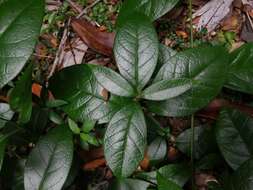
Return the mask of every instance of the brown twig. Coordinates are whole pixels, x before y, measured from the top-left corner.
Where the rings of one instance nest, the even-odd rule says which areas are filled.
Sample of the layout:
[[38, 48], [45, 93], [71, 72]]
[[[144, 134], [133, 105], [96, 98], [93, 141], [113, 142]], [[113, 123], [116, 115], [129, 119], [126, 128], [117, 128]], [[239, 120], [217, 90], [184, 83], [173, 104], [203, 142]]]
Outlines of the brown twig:
[[80, 18], [86, 14], [87, 14], [87, 11], [93, 7], [102, 0], [98, 0], [94, 1], [91, 5], [88, 6], [80, 12], [80, 14], [76, 17], [77, 19]]
[[66, 42], [68, 38], [68, 28], [70, 24], [70, 20], [69, 18], [67, 25], [64, 30], [62, 38], [57, 52], [55, 58], [52, 68], [48, 76], [48, 79], [52, 76], [56, 69], [57, 65], [59, 62], [59, 60], [61, 60], [62, 53], [60, 53], [64, 50], [66, 43]]

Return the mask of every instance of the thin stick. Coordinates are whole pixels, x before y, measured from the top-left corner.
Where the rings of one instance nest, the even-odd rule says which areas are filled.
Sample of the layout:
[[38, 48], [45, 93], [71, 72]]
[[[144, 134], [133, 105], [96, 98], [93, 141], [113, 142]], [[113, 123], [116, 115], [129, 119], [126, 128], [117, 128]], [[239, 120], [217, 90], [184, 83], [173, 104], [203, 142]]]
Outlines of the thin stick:
[[85, 8], [76, 18], [80, 18], [85, 14], [86, 14], [89, 9], [93, 7], [102, 0], [97, 0], [95, 1], [90, 5]]
[[76, 9], [74, 10], [78, 13], [82, 12], [82, 9], [75, 3], [71, 0], [67, 0], [67, 1], [73, 9]]
[[65, 46], [68, 36], [68, 28], [70, 23], [70, 19], [69, 18], [68, 23], [64, 30], [62, 38], [60, 44], [58, 48], [58, 50], [56, 54], [54, 62], [51, 70], [48, 76], [48, 79], [52, 76], [56, 69], [57, 65], [59, 62], [61, 55], [61, 53]]

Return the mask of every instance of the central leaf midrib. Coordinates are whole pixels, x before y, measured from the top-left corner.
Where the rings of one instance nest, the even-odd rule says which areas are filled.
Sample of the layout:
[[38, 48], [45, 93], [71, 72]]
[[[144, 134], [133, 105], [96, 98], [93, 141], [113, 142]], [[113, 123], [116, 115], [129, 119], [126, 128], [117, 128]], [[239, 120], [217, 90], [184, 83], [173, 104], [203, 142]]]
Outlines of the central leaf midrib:
[[58, 146], [59, 142], [58, 140], [57, 143], [54, 147], [51, 155], [47, 166], [46, 167], [44, 174], [42, 178], [39, 186], [39, 190], [44, 190], [42, 188], [44, 184], [44, 180], [45, 180], [47, 176], [45, 175], [47, 174], [50, 167], [53, 159], [54, 157], [54, 153], [56, 150]]
[[135, 71], [135, 82], [137, 95], [139, 92], [139, 69], [138, 71], [139, 63], [139, 33], [137, 28], [136, 33], [136, 37], [137, 41], [135, 49], [136, 54], [137, 54], [135, 58], [135, 65], [134, 63]]
[[125, 132], [124, 139], [125, 139], [123, 145], [123, 151], [124, 149], [122, 156], [122, 161], [121, 170], [121, 174], [123, 173], [122, 169], [124, 165], [125, 159], [125, 155], [126, 151], [124, 150], [126, 150], [127, 142], [128, 133], [129, 133], [131, 126], [131, 121], [133, 117], [134, 113], [133, 111], [129, 117], [129, 119], [127, 125], [126, 134]]

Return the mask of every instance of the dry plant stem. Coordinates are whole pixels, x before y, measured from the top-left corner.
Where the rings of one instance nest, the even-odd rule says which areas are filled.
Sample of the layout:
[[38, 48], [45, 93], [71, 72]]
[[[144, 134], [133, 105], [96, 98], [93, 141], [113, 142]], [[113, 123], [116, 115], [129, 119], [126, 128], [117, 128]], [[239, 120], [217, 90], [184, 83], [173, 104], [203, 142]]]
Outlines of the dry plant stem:
[[59, 62], [60, 59], [61, 61], [61, 54], [62, 56], [61, 52], [64, 50], [68, 37], [68, 28], [70, 23], [70, 19], [69, 18], [67, 26], [65, 27], [61, 41], [55, 57], [55, 59], [51, 70], [48, 76], [48, 79], [52, 76], [56, 69], [57, 65]]
[[75, 8], [75, 11], [79, 13], [83, 11], [82, 10], [79, 6], [77, 6], [76, 2], [75, 4], [72, 0], [67, 0], [67, 1], [74, 10]]
[[246, 11], [246, 14], [248, 19], [250, 23], [251, 29], [253, 29], [253, 23], [251, 17], [252, 16], [250, 16], [248, 11]]
[[93, 7], [102, 0], [97, 0], [95, 1], [90, 5], [85, 8], [76, 18], [78, 19], [85, 15], [89, 9]]

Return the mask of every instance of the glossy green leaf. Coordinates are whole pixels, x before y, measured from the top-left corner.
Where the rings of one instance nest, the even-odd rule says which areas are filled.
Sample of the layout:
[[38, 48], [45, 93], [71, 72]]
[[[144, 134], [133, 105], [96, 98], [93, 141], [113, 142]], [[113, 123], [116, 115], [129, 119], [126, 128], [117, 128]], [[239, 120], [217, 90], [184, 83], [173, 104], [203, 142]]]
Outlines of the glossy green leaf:
[[40, 140], [30, 154], [26, 163], [24, 177], [25, 190], [36, 190], [40, 189], [61, 190], [70, 170], [72, 161], [73, 153], [73, 149], [72, 134], [66, 125], [62, 125], [52, 130], [44, 137], [40, 139]]
[[177, 4], [179, 0], [158, 0], [160, 1], [154, 0], [126, 0], [122, 6], [121, 10], [117, 19], [117, 25], [120, 26], [124, 25], [126, 20], [135, 12], [140, 12], [144, 14], [150, 18], [153, 21], [157, 19], [165, 14], [169, 11]]
[[114, 47], [114, 53], [117, 64], [120, 72], [123, 77], [128, 80], [139, 94], [142, 88], [147, 84], [151, 77], [155, 69], [157, 63], [158, 57], [158, 40], [156, 32], [154, 27], [146, 17], [138, 14], [136, 14], [134, 19], [131, 19], [126, 22], [123, 27], [118, 30], [115, 40]]
[[89, 134], [83, 133], [82, 134], [81, 132], [80, 137], [83, 142], [86, 142], [90, 144], [95, 146], [99, 146], [99, 143], [96, 137]]
[[64, 121], [60, 115], [54, 111], [50, 111], [49, 114], [49, 119], [54, 123], [58, 125], [60, 125], [64, 123]]
[[103, 87], [113, 94], [121, 96], [129, 97], [133, 97], [135, 94], [133, 87], [122, 77], [117, 73], [111, 69], [105, 67], [99, 66], [93, 66], [92, 69], [97, 80]]
[[108, 126], [104, 139], [104, 147], [105, 157], [108, 165], [112, 170], [114, 174], [118, 177], [127, 177], [131, 175], [135, 171], [138, 166], [140, 162], [144, 157], [144, 153], [146, 146], [146, 142], [147, 134], [145, 120], [142, 111], [138, 105], [131, 106], [127, 106], [117, 112], [112, 118]]
[[18, 82], [17, 82], [10, 95], [10, 105], [12, 109], [18, 112], [19, 112], [19, 121], [22, 123], [26, 123], [30, 120], [32, 112], [32, 75], [33, 67], [34, 66], [30, 65], [25, 69], [25, 71]]
[[67, 102], [62, 100], [54, 100], [56, 99], [52, 100], [46, 102], [46, 106], [49, 108], [56, 108], [67, 104]]
[[156, 137], [158, 138], [154, 139], [148, 147], [147, 151], [147, 155], [149, 159], [150, 162], [155, 164], [158, 163], [164, 159], [167, 154], [167, 143], [165, 139], [161, 137]]
[[7, 122], [11, 120], [14, 114], [14, 113], [10, 108], [9, 104], [5, 103], [0, 103], [0, 129], [2, 129], [5, 125]]
[[252, 157], [253, 153], [253, 141], [252, 143], [253, 129], [252, 127], [253, 123], [253, 119], [249, 116], [241, 112], [236, 110], [225, 109], [220, 112], [219, 118], [216, 124], [216, 139], [220, 150], [223, 156], [229, 165], [234, 169], [236, 169], [243, 163], [247, 160]]
[[228, 54], [224, 48], [220, 47], [199, 47], [201, 48], [190, 49], [180, 53], [176, 54], [168, 63], [163, 66], [156, 77], [155, 82], [163, 80], [188, 79], [194, 81], [191, 88], [187, 91], [181, 95], [170, 99], [165, 101], [155, 102], [149, 102], [148, 104], [149, 110], [160, 115], [167, 116], [173, 116], [177, 117], [189, 115], [206, 106], [211, 100], [217, 96], [223, 86], [227, 76], [228, 58]]
[[76, 122], [69, 118], [68, 119], [68, 125], [71, 130], [74, 134], [80, 134], [80, 129], [77, 124]]
[[253, 189], [253, 160], [252, 158], [242, 164], [235, 172], [232, 176], [230, 180], [229, 185], [228, 183], [225, 189], [228, 190], [249, 190]]
[[147, 188], [148, 188], [150, 184], [147, 182], [141, 180], [133, 179], [124, 179], [120, 180], [115, 180], [111, 185], [109, 188], [111, 190], [147, 190]]
[[192, 86], [192, 83], [195, 82], [188, 79], [177, 79], [173, 80], [169, 79], [170, 80], [162, 80], [158, 82], [153, 84], [143, 91], [143, 98], [148, 100], [152, 100], [159, 101], [177, 97], [178, 96], [189, 90]]
[[[194, 144], [194, 150], [195, 148], [194, 154], [196, 159], [199, 159], [206, 154], [211, 152], [215, 152], [216, 148], [215, 136], [214, 132], [211, 127], [205, 126], [197, 126], [199, 127], [195, 127]], [[192, 131], [191, 129], [187, 129], [178, 136], [176, 140], [176, 145], [179, 150], [189, 156], [191, 155], [191, 145]]]
[[182, 188], [178, 185], [162, 176], [158, 171], [157, 176], [158, 190], [182, 190]]
[[82, 128], [82, 132], [87, 133], [88, 133], [93, 129], [94, 129], [96, 122], [91, 120], [87, 120], [83, 123]]
[[157, 66], [156, 71], [158, 72], [162, 66], [170, 61], [173, 56], [177, 54], [177, 51], [174, 50], [162, 44], [160, 44], [159, 47], [159, 54]]
[[162, 176], [168, 180], [172, 181], [173, 182], [181, 187], [183, 187], [185, 184], [189, 179], [191, 175], [191, 171], [190, 167], [186, 164], [182, 163], [183, 164], [172, 164], [165, 166], [164, 166], [157, 171], [162, 175]]
[[247, 43], [241, 47], [231, 53], [231, 62], [229, 70], [229, 74], [227, 82], [225, 85], [226, 87], [231, 89], [233, 90], [240, 91], [246, 93], [253, 94], [253, 65], [252, 61], [253, 57], [253, 43]]
[[101, 94], [103, 89], [98, 83], [95, 78], [89, 66], [85, 64], [77, 65], [66, 68], [57, 73], [50, 79], [49, 83], [49, 87], [55, 98], [63, 100], [67, 102], [68, 104], [61, 107], [73, 120], [78, 121], [84, 122], [86, 119], [97, 120], [103, 117], [107, 112], [106, 102]]
[[22, 69], [32, 53], [38, 36], [39, 36], [41, 24], [43, 19], [44, 11], [44, 0], [8, 0], [0, 5], [0, 88], [1, 88], [10, 81], [17, 76]]

